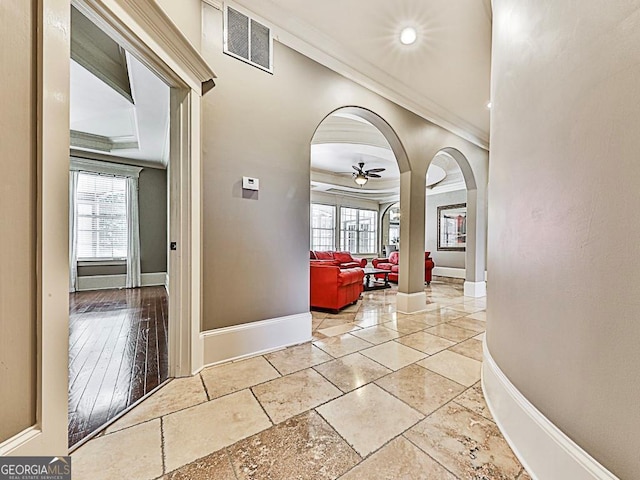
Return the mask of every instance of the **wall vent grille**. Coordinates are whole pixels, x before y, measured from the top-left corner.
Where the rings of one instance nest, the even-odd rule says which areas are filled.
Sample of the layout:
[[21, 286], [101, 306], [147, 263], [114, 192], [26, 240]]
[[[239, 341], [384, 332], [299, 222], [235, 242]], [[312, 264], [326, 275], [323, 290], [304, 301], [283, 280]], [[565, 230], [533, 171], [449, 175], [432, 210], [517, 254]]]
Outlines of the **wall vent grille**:
[[227, 54], [268, 72], [272, 74], [272, 38], [270, 29], [266, 26], [233, 8], [225, 5], [224, 46], [224, 52]]

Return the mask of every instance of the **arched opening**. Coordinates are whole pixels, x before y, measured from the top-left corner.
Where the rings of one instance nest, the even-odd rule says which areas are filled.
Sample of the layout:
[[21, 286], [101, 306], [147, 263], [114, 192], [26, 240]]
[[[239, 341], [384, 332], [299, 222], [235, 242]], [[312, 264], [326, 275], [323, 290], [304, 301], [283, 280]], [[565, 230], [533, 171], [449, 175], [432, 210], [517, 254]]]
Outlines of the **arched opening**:
[[[383, 256], [386, 252], [383, 248], [383, 236], [389, 232], [383, 229], [382, 220], [390, 205], [398, 205], [400, 197], [400, 174], [409, 168], [407, 157], [398, 137], [386, 121], [372, 111], [357, 107], [345, 107], [332, 112], [322, 120], [311, 139], [310, 172], [310, 215], [311, 307], [317, 309], [339, 310], [358, 300], [362, 289], [374, 288], [378, 286], [390, 288], [389, 278], [382, 275], [382, 285], [377, 285], [375, 273], [367, 273], [372, 267], [372, 260]], [[354, 283], [352, 290], [337, 303], [328, 301], [326, 296], [317, 291], [327, 287], [316, 279], [320, 271], [314, 268], [320, 265], [324, 266], [331, 261], [340, 265], [342, 275], [348, 268], [361, 269], [352, 274], [360, 277], [359, 284]], [[399, 239], [399, 210], [396, 219], [395, 245]], [[321, 273], [326, 274], [327, 270], [323, 269]]]
[[399, 250], [400, 236], [400, 203], [396, 202], [386, 207], [383, 212], [380, 224], [381, 225], [380, 232], [380, 250], [385, 258], [393, 251]]
[[338, 111], [326, 117], [316, 131], [311, 144], [311, 234], [310, 250], [315, 251], [347, 251], [355, 255], [373, 258], [381, 253], [380, 244], [381, 233], [378, 221], [387, 205], [398, 202], [399, 196], [399, 171], [394, 153], [385, 137], [375, 126], [358, 116]]
[[465, 295], [476, 297], [485, 296], [486, 288], [484, 280], [485, 260], [485, 250], [484, 233], [486, 229], [485, 219], [484, 210], [484, 203], [478, 201], [476, 177], [468, 160], [458, 149], [447, 147], [439, 150], [429, 166], [437, 165], [445, 170], [446, 176], [427, 190], [426, 211], [426, 249], [432, 251], [432, 256], [437, 266], [435, 274], [444, 277], [464, 279], [465, 285]]

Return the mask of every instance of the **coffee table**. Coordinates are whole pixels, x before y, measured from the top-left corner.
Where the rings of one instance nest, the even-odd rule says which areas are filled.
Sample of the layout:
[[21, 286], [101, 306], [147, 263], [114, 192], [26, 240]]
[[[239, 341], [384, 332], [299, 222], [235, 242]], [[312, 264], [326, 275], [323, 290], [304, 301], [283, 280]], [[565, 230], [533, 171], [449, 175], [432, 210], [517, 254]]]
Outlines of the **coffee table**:
[[[369, 267], [364, 269], [365, 278], [364, 283], [364, 290], [367, 291], [374, 290], [391, 288], [388, 278], [389, 272], [391, 271]], [[371, 281], [371, 277], [377, 274], [384, 274], [384, 283], [375, 280]]]

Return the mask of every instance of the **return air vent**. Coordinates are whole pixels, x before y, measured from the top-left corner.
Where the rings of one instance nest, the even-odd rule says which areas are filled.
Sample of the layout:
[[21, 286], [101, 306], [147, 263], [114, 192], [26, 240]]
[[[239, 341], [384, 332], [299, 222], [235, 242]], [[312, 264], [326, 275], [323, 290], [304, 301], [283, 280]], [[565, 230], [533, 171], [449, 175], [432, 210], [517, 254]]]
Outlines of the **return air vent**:
[[226, 5], [225, 9], [224, 48], [224, 52], [232, 56], [268, 72], [272, 74], [272, 41], [271, 32], [269, 28], [246, 15]]

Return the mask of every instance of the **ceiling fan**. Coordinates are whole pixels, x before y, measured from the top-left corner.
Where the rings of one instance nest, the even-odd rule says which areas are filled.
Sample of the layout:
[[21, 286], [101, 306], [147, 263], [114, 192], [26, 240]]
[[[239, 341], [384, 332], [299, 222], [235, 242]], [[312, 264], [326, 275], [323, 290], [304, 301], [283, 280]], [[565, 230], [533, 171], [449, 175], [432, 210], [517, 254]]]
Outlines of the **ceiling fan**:
[[360, 162], [357, 166], [353, 165], [352, 168], [356, 171], [352, 173], [355, 183], [361, 187], [365, 185], [368, 182], [369, 178], [381, 178], [380, 173], [387, 169], [383, 168], [376, 168], [365, 170], [364, 169], [365, 162]]

